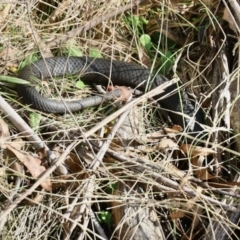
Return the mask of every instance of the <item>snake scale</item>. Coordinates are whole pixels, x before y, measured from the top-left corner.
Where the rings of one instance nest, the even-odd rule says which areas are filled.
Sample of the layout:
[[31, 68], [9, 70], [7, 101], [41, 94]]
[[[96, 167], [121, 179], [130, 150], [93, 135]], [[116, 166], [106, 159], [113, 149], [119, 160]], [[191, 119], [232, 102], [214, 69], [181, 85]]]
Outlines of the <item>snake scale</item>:
[[[81, 100], [67, 101], [66, 100], [65, 105], [60, 101], [46, 98], [39, 94], [34, 85], [33, 77], [40, 79], [44, 79], [52, 77], [81, 74], [81, 79], [89, 84], [94, 83], [103, 85], [107, 85], [110, 79], [114, 85], [129, 86], [136, 88], [144, 92], [149, 85], [148, 90], [151, 90], [167, 81], [167, 78], [159, 74], [157, 74], [142, 66], [132, 63], [99, 58], [81, 57], [54, 57], [50, 58], [42, 59], [23, 68], [19, 73], [19, 78], [29, 81], [33, 84], [29, 85], [17, 85], [17, 91], [19, 95], [25, 103], [30, 105], [34, 108], [49, 113], [66, 113], [66, 108], [73, 112], [79, 111], [81, 109]], [[185, 127], [189, 125], [189, 117], [192, 117], [196, 120], [187, 131], [190, 132], [200, 132], [202, 129], [198, 123], [202, 124], [204, 120], [202, 111], [196, 111], [194, 102], [190, 100], [187, 94], [183, 91], [178, 91], [180, 85], [174, 84], [164, 90], [165, 92], [156, 96], [155, 99], [158, 99], [166, 94], [170, 95], [159, 102], [163, 109], [167, 111], [173, 123]], [[188, 118], [183, 116], [188, 116]]]

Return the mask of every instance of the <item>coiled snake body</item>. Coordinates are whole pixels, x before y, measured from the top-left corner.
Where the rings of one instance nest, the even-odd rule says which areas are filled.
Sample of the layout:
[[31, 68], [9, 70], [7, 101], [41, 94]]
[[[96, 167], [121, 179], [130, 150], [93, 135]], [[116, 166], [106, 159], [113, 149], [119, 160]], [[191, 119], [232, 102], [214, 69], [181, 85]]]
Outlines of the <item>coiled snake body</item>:
[[[108, 84], [110, 79], [112, 83], [118, 85], [135, 87], [142, 91], [145, 91], [147, 86], [149, 86], [149, 90], [154, 88], [167, 81], [167, 78], [159, 74], [151, 73], [151, 71], [137, 64], [99, 58], [81, 57], [54, 57], [40, 60], [23, 68], [19, 73], [19, 77], [29, 81], [34, 84], [32, 77], [41, 79], [66, 75], [75, 75], [82, 72], [81, 79], [89, 83], [95, 83], [104, 85]], [[161, 106], [168, 111], [173, 123], [184, 127], [188, 125], [189, 119], [182, 116], [195, 117], [196, 121], [203, 124], [203, 114], [199, 111], [196, 112], [194, 104], [189, 99], [186, 93], [177, 91], [178, 87], [178, 84], [173, 84], [164, 91], [166, 92], [155, 97], [157, 99], [161, 97], [165, 94], [169, 94], [169, 97], [165, 98], [160, 101]], [[42, 96], [38, 93], [34, 86], [24, 85], [17, 85], [17, 92], [24, 102], [41, 111], [52, 113], [66, 113], [66, 108], [73, 112], [79, 111], [82, 108], [78, 101], [67, 101], [65, 106], [61, 101], [49, 99]], [[192, 132], [197, 132], [201, 131], [200, 125], [195, 122], [194, 126], [189, 130]], [[178, 113], [184, 113], [182, 115]], [[149, 79], [149, 84], [147, 83]]]

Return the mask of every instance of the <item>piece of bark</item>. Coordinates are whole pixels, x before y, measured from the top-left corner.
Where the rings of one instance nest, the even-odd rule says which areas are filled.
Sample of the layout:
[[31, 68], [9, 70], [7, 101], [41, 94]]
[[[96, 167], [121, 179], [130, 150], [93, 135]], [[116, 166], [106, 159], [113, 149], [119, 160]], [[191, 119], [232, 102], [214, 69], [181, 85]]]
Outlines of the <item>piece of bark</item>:
[[[114, 192], [116, 195], [120, 194], [121, 196], [125, 194], [133, 199], [135, 197], [140, 200], [137, 202], [129, 201], [127, 196], [125, 202], [120, 203], [114, 202], [112, 203], [114, 220], [115, 224], [117, 224], [116, 229], [116, 235], [117, 239], [126, 240], [132, 239], [133, 240], [164, 240], [165, 236], [159, 221], [158, 217], [154, 208], [147, 205], [146, 199], [145, 198], [140, 198], [139, 195], [143, 194], [144, 187], [140, 183], [136, 184], [132, 182], [128, 181], [128, 182], [118, 184], [118, 190]], [[145, 202], [141, 204], [141, 199]]]

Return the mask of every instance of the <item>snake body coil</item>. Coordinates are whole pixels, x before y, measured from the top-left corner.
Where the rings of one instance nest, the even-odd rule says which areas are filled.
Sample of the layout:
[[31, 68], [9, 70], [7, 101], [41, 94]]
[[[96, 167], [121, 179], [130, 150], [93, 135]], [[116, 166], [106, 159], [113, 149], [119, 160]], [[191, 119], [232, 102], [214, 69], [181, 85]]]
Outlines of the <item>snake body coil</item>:
[[[148, 91], [162, 84], [168, 80], [167, 78], [159, 74], [150, 73], [151, 71], [137, 64], [105, 59], [100, 58], [80, 57], [54, 57], [40, 60], [23, 68], [19, 73], [20, 78], [27, 80], [34, 84], [32, 77], [43, 79], [50, 77], [81, 74], [81, 79], [89, 83], [95, 83], [104, 85], [108, 84], [110, 79], [113, 84], [118, 85], [135, 87], [144, 92], [149, 85]], [[195, 118], [198, 123], [203, 123], [203, 115], [200, 111], [196, 112], [194, 104], [189, 99], [186, 93], [177, 91], [179, 86], [177, 84], [173, 84], [164, 91], [166, 92], [155, 97], [157, 99], [168, 93], [170, 95], [166, 98], [162, 99], [160, 103], [163, 108], [168, 111], [173, 123], [184, 127], [188, 126], [189, 119], [184, 117], [179, 113]], [[42, 96], [38, 93], [34, 86], [18, 85], [17, 88], [17, 92], [24, 102], [41, 111], [52, 113], [66, 113], [66, 108], [73, 112], [79, 111], [81, 107], [79, 100], [75, 101], [66, 101], [64, 105], [61, 101], [49, 99]], [[189, 131], [197, 132], [201, 131], [200, 125], [195, 122]]]

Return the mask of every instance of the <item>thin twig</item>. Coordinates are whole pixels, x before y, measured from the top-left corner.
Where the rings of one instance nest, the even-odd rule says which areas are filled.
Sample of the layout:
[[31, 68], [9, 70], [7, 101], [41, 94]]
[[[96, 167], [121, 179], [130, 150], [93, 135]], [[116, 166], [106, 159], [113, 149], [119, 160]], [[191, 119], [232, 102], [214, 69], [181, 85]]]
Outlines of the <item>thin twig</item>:
[[73, 148], [78, 144], [78, 141], [76, 139], [72, 144], [68, 146], [68, 147], [65, 151], [57, 161], [57, 162], [53, 164], [50, 168], [46, 170], [32, 186], [24, 192], [9, 205], [5, 210], [0, 213], [0, 221], [1, 221], [8, 216], [15, 207], [29, 195], [42, 183], [42, 181], [49, 177], [49, 175], [53, 173], [65, 160], [70, 153]]
[[4, 98], [1, 97], [1, 94], [0, 96], [0, 108], [3, 112], [4, 114], [20, 132], [25, 137], [34, 145], [37, 150], [44, 149], [45, 153], [46, 152], [50, 159], [54, 160], [57, 158], [56, 157], [50, 150], [47, 146], [35, 133], [30, 127], [10, 105], [6, 102]]
[[[117, 122], [112, 129], [111, 133], [107, 136], [107, 140], [103, 143], [99, 150], [97, 155], [89, 168], [90, 169], [94, 171], [102, 164], [105, 154], [117, 131], [122, 124], [127, 115], [129, 114], [130, 108], [122, 114]], [[84, 223], [83, 225], [87, 226], [89, 222], [90, 207], [91, 199], [93, 195], [95, 179], [95, 176], [91, 176], [88, 180], [88, 187], [84, 197], [85, 202], [88, 202], [88, 206], [87, 204], [82, 205], [80, 213], [85, 213], [84, 216]], [[76, 223], [71, 226], [70, 233], [74, 230], [79, 220], [75, 222]], [[85, 234], [81, 232], [78, 239], [80, 240], [84, 238]], [[79, 218], [81, 217], [80, 215]]]
[[[44, 179], [48, 178], [50, 174], [54, 172], [65, 160], [72, 150], [73, 149], [82, 141], [80, 140], [75, 140], [69, 145], [65, 151], [57, 161], [57, 162], [53, 164], [50, 168], [46, 170], [38, 180], [28, 189], [24, 192], [8, 206], [5, 210], [0, 213], [0, 221], [4, 218], [6, 218], [17, 205], [35, 190], [41, 183]], [[167, 82], [148, 92], [142, 96], [128, 103], [123, 107], [111, 115], [112, 116], [107, 117], [102, 121], [90, 130], [83, 135], [85, 139], [92, 135], [106, 124], [113, 120], [128, 109], [137, 104], [143, 101], [148, 97], [152, 97], [159, 94], [164, 91], [164, 89], [168, 87], [177, 81], [176, 79]]]
[[104, 16], [98, 17], [89, 22], [83, 26], [73, 29], [64, 35], [60, 37], [57, 37], [49, 42], [47, 45], [50, 49], [55, 47], [62, 43], [62, 42], [66, 42], [68, 40], [85, 32], [101, 23], [110, 19], [113, 17], [115, 17], [120, 14], [146, 1], [147, 0], [138, 0], [131, 2], [131, 3], [121, 7], [117, 8], [116, 11], [113, 11], [106, 14]]

